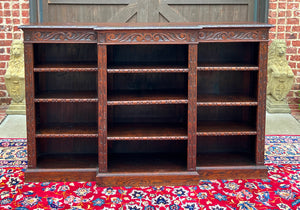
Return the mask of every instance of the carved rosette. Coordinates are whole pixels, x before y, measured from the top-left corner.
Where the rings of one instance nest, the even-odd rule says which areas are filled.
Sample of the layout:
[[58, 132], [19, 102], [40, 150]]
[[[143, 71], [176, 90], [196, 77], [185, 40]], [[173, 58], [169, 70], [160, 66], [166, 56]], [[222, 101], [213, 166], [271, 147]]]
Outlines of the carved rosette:
[[25, 33], [25, 38], [24, 36], [25, 41], [77, 41], [92, 42], [96, 42], [96, 36], [95, 32], [91, 31], [30, 31]]
[[106, 36], [106, 42], [109, 43], [142, 43], [147, 42], [145, 43], [152, 42], [186, 42], [190, 41], [190, 36], [188, 33], [184, 32], [177, 32], [179, 33], [173, 32], [139, 32], [135, 33], [131, 32], [122, 32], [118, 33], [107, 33]]

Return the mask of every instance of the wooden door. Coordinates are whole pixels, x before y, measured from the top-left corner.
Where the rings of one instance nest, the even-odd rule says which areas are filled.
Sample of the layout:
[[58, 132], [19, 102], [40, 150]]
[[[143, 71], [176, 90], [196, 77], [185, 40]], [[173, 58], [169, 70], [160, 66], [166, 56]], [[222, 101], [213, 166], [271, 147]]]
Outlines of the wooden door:
[[264, 20], [266, 8], [266, 0], [31, 0], [31, 22], [56, 22], [60, 23], [73, 22], [161, 22], [238, 22]]

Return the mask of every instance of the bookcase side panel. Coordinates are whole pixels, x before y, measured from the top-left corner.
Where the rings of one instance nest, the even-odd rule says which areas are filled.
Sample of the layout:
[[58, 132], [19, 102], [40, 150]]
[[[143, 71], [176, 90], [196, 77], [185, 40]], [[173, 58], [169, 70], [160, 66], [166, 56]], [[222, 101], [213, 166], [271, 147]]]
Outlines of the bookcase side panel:
[[36, 140], [35, 136], [36, 130], [35, 109], [34, 96], [34, 75], [33, 70], [34, 66], [33, 49], [33, 44], [29, 43], [25, 43], [24, 45], [25, 57], [25, 72], [26, 94], [26, 111], [27, 133], [27, 140], [28, 162], [28, 168], [36, 168], [37, 163], [36, 156]]

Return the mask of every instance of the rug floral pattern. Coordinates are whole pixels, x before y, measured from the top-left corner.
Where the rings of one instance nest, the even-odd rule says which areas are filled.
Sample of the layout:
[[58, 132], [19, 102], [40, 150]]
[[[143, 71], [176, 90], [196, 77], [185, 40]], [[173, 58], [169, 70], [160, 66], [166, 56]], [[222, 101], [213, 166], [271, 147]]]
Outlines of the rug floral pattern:
[[[267, 137], [266, 142], [266, 162], [274, 162], [278, 164], [267, 164], [269, 171], [268, 179], [264, 180], [260, 179], [238, 180], [201, 180], [197, 186], [177, 186], [173, 187], [167, 186], [134, 188], [128, 187], [101, 188], [96, 186], [95, 182], [66, 182], [24, 183], [24, 172], [26, 165], [26, 140], [22, 139], [8, 140], [0, 139], [0, 157], [1, 161], [0, 176], [0, 209], [10, 209], [23, 210], [32, 209], [41, 210], [47, 209], [51, 210], [62, 209], [101, 209], [112, 210], [116, 209], [125, 210], [177, 210], [181, 209], [194, 210], [275, 210], [300, 210], [300, 165], [297, 158], [292, 159], [290, 158], [284, 159], [285, 155], [291, 155], [288, 157], [299, 156], [299, 150], [296, 151], [294, 147], [299, 141], [299, 137]], [[282, 144], [290, 144], [286, 142], [290, 142], [291, 147]], [[281, 164], [285, 161], [292, 164]], [[278, 144], [281, 148], [275, 148]], [[286, 149], [284, 153], [281, 149]], [[288, 147], [290, 151], [286, 151]]]

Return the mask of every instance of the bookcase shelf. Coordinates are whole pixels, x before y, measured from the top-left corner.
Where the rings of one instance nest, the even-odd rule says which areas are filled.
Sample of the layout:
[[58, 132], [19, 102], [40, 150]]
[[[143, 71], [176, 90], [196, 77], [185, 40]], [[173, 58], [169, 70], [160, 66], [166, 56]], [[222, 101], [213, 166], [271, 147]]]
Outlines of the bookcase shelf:
[[29, 25], [20, 27], [24, 30], [27, 129], [28, 149], [28, 167], [25, 172], [25, 182], [72, 181], [95, 181], [99, 187], [120, 186], [189, 185], [197, 185], [200, 179], [267, 178], [267, 170], [264, 164], [264, 142], [266, 79], [267, 66], [268, 32], [270, 25], [249, 23], [243, 24], [222, 24], [210, 25], [198, 23], [185, 24], [133, 25], [128, 24], [105, 26], [81, 26]]

